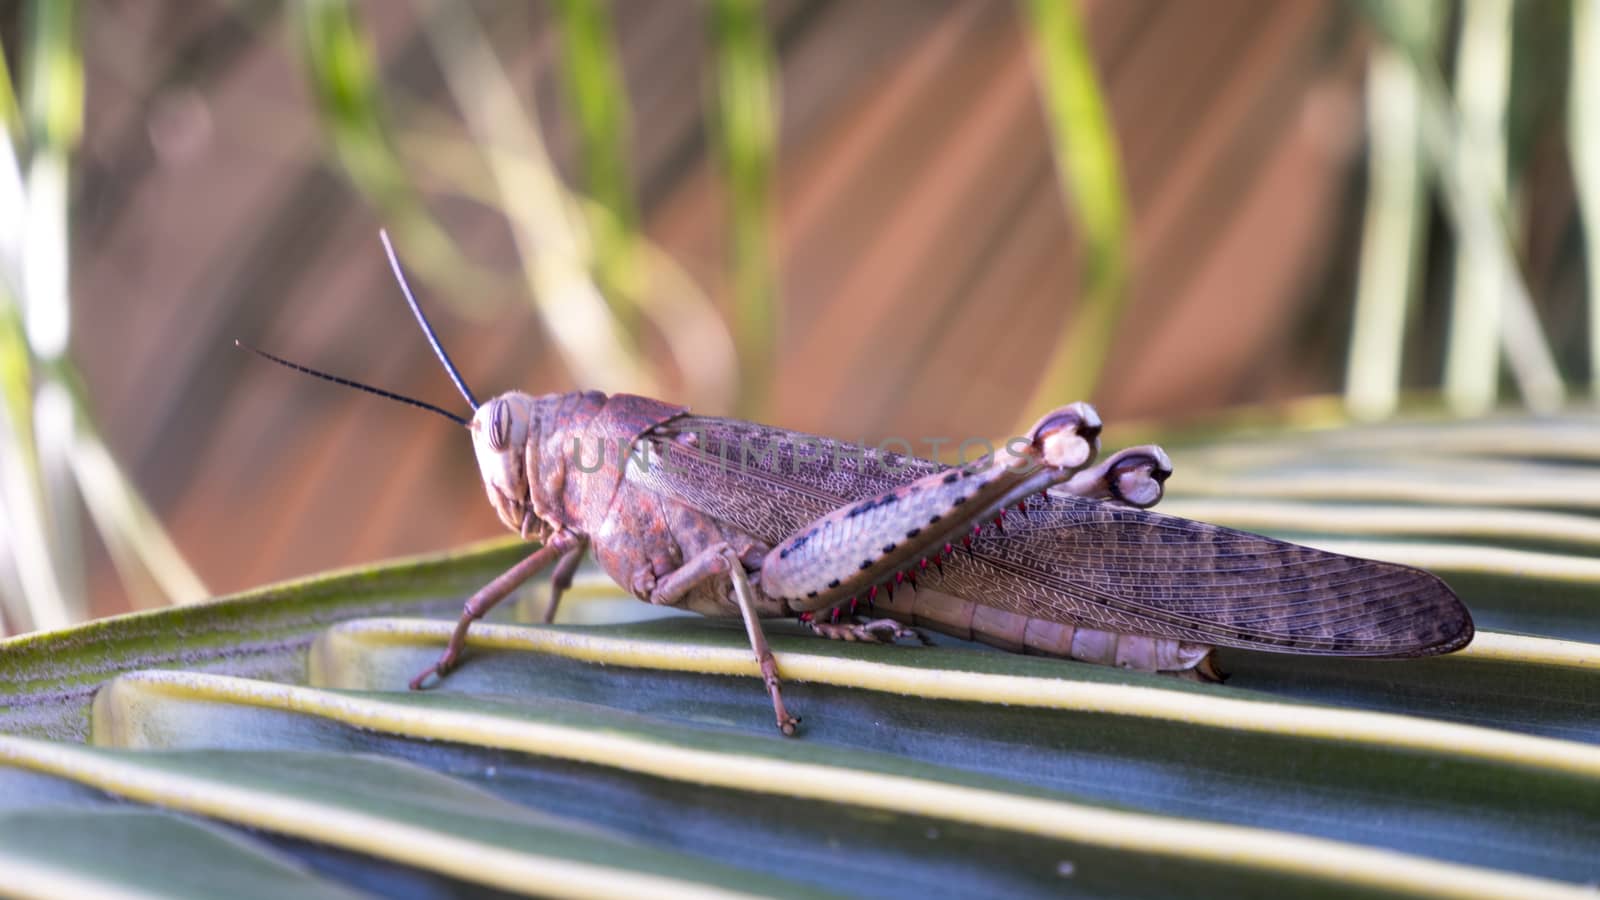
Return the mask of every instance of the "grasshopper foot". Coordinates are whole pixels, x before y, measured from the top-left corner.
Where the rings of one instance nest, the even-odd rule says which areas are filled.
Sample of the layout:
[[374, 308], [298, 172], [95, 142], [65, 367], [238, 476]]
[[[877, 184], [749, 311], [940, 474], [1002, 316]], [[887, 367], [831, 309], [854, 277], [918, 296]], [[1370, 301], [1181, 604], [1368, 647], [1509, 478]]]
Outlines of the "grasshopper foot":
[[1182, 680], [1190, 681], [1201, 684], [1220, 684], [1225, 682], [1230, 675], [1216, 663], [1214, 653], [1209, 653], [1191, 668], [1173, 673]]
[[774, 709], [775, 718], [778, 729], [786, 736], [794, 736], [801, 719], [790, 714], [787, 710], [781, 694], [781, 683], [777, 673], [775, 660], [769, 651], [758, 658], [763, 679]]
[[434, 678], [435, 683], [440, 683], [455, 667], [457, 663], [456, 653], [446, 651], [435, 664], [422, 671], [409, 682], [409, 689], [413, 691], [425, 690], [430, 676]]
[[1218, 665], [1215, 659], [1215, 652], [1208, 653], [1192, 670], [1199, 674], [1201, 682], [1212, 683], [1222, 683], [1226, 681], [1229, 674]]
[[843, 623], [828, 623], [813, 620], [807, 623], [815, 634], [828, 639], [870, 643], [891, 644], [902, 638], [914, 638], [924, 645], [931, 643], [927, 637], [915, 629], [907, 627], [892, 619], [881, 618], [863, 622]]

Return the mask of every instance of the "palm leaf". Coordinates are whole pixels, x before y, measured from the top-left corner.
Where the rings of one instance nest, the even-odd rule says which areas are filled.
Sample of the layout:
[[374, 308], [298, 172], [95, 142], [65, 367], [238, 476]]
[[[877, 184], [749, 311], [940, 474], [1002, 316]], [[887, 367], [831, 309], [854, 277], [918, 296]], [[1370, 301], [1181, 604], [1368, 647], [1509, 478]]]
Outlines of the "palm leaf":
[[[545, 597], [540, 585], [473, 633], [468, 662], [437, 692], [405, 692], [405, 681], [439, 652], [462, 596], [527, 551], [515, 542], [320, 577], [191, 607], [124, 617], [0, 643], [0, 860], [43, 894], [89, 883], [101, 890], [183, 895], [204, 875], [251, 888], [294, 877], [307, 893], [836, 894], [880, 896], [1250, 894], [1432, 896], [1581, 896], [1600, 873], [1600, 698], [1593, 504], [1580, 465], [1600, 437], [1600, 419], [1569, 417], [1216, 434], [1177, 451], [1171, 511], [1433, 568], [1457, 588], [1485, 628], [1469, 650], [1443, 659], [1352, 662], [1222, 650], [1231, 679], [1222, 687], [1002, 653], [942, 638], [930, 649], [819, 642], [780, 622], [770, 630], [791, 705], [805, 716], [803, 740], [779, 738], [739, 625], [684, 616], [601, 625], [576, 622], [653, 611], [589, 576], [554, 626], [533, 626]], [[1452, 482], [1471, 502], [1448, 503]]]

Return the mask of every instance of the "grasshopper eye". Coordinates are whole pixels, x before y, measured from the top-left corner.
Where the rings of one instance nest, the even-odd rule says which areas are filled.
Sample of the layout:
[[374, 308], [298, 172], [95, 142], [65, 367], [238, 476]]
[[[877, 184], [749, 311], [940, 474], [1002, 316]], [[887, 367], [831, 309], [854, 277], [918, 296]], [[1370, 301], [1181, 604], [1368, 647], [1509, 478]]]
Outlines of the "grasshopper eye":
[[489, 435], [490, 447], [497, 452], [506, 450], [510, 442], [511, 422], [507, 403], [503, 400], [495, 400], [492, 405]]

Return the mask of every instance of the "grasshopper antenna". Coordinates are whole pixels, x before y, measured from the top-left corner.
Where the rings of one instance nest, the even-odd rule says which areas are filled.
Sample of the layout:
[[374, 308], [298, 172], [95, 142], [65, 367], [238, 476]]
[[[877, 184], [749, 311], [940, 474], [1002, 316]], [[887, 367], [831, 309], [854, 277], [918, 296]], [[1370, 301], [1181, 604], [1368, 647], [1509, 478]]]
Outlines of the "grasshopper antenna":
[[449, 419], [463, 426], [469, 426], [469, 420], [429, 403], [352, 380], [333, 375], [292, 362], [235, 339], [235, 346], [252, 352], [266, 359], [291, 369], [322, 379], [433, 412]]
[[464, 380], [455, 366], [442, 347], [431, 325], [415, 299], [405, 277], [386, 230], [380, 228], [380, 236], [394, 275], [410, 307], [434, 351], [458, 389], [475, 412], [479, 407], [479, 403], [466, 385]]

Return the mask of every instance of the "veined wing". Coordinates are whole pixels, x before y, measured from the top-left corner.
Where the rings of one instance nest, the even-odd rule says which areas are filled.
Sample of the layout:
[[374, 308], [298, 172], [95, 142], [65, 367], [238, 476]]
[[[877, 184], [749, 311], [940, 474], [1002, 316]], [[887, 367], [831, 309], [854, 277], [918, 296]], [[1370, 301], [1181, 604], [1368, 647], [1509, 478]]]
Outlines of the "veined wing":
[[1417, 656], [1448, 652], [1466, 645], [1474, 631], [1469, 612], [1442, 580], [1412, 567], [1341, 555], [1200, 522], [1071, 497], [1050, 495], [1022, 516], [1007, 516], [1004, 533], [988, 527], [974, 540], [968, 565], [946, 569], [950, 577], [938, 589], [1025, 615], [1072, 621], [1104, 629], [1246, 648], [1351, 656]]
[[945, 467], [926, 460], [879, 451], [846, 442], [733, 419], [683, 416], [657, 427], [644, 438], [652, 447], [650, 466], [627, 465], [625, 478], [663, 494], [673, 496], [731, 524], [769, 544], [777, 544], [789, 534], [840, 505], [877, 494]]
[[[1423, 571], [1394, 564], [1344, 556], [1200, 522], [1053, 493], [1030, 499], [1026, 515], [1007, 516], [1003, 530], [987, 524], [973, 538], [969, 551], [947, 560], [930, 588], [1015, 613], [1113, 631], [1248, 648], [1349, 656], [1414, 656], [1448, 652], [1466, 644], [1474, 632], [1469, 612], [1441, 580]], [[737, 420], [688, 417], [669, 423], [679, 433], [696, 433], [695, 453], [678, 452], [682, 443], [667, 448], [664, 463], [628, 475], [774, 544], [839, 505], [866, 498], [943, 467], [935, 463]], [[679, 440], [663, 432], [657, 444]]]

